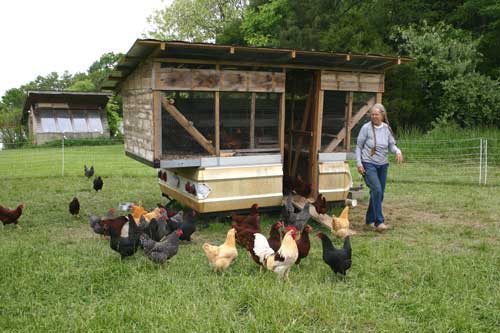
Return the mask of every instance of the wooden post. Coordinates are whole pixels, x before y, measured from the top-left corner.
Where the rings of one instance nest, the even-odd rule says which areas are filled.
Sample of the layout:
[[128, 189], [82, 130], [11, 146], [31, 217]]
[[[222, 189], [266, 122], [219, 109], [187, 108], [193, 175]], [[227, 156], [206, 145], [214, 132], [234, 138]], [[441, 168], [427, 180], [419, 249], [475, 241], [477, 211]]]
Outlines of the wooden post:
[[[219, 90], [214, 92], [215, 96], [215, 108], [214, 112], [215, 112], [214, 116], [215, 144], [215, 150], [216, 156], [220, 156], [220, 94]], [[216, 70], [220, 72], [220, 65], [216, 64]]]
[[346, 95], [346, 105], [345, 124], [346, 132], [344, 142], [344, 149], [347, 153], [348, 152], [350, 151], [351, 131], [351, 120], [352, 116], [353, 98], [353, 92], [348, 92]]
[[284, 161], [284, 155], [285, 133], [285, 115], [286, 101], [285, 94], [284, 92], [280, 94], [280, 102], [279, 123], [279, 139], [280, 153], [282, 161]]
[[153, 91], [153, 143], [154, 141], [153, 147], [153, 160], [159, 159], [160, 161], [162, 157], [162, 134], [161, 107], [161, 91]]
[[252, 91], [251, 96], [251, 100], [250, 121], [249, 137], [250, 141], [250, 149], [254, 149], [255, 147], [255, 121], [256, 101], [256, 93]]
[[311, 196], [316, 198], [319, 188], [319, 167], [318, 156], [321, 146], [322, 124], [324, 97], [324, 91], [320, 89], [321, 87], [321, 75], [320, 71], [316, 71], [314, 77], [314, 106], [313, 122], [311, 128], [313, 135], [310, 147], [310, 171], [310, 181], [312, 188]]
[[376, 93], [376, 103], [377, 103], [381, 104], [382, 102], [382, 93]]

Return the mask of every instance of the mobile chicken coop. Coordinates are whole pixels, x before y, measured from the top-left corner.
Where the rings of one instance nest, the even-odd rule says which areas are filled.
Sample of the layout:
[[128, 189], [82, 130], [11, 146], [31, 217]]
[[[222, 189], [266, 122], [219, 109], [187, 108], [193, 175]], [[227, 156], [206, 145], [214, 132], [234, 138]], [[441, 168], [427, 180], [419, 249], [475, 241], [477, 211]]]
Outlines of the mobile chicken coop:
[[303, 180], [311, 184], [311, 197], [321, 192], [328, 201], [345, 200], [352, 184], [347, 158], [349, 152], [352, 131], [375, 101], [380, 102], [384, 91], [384, 72], [387, 68], [411, 60], [406, 58], [355, 54], [305, 51], [286, 49], [261, 48], [139, 39], [119, 62], [105, 84], [105, 88], [120, 92], [123, 98], [125, 149], [127, 155], [153, 167], [160, 168], [159, 185], [163, 193], [200, 212], [211, 212], [244, 209], [257, 201], [261, 207], [281, 205], [283, 194], [283, 181], [300, 175]]

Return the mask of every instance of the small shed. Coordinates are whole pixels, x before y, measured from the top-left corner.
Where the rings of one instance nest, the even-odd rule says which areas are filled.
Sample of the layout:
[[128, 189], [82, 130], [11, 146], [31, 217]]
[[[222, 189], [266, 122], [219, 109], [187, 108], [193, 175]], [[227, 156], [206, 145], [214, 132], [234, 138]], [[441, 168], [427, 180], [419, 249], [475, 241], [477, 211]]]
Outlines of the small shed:
[[24, 107], [24, 112], [28, 114], [28, 122], [30, 134], [35, 144], [42, 144], [48, 141], [61, 139], [63, 134], [67, 139], [104, 138], [109, 138], [109, 131], [105, 107], [111, 95], [110, 93], [87, 92], [45, 91], [29, 91]]
[[333, 52], [318, 52], [288, 49], [265, 48], [139, 39], [119, 62], [104, 84], [106, 88], [121, 92], [123, 99], [125, 145], [126, 155], [159, 169], [159, 184], [163, 193], [201, 212], [208, 212], [244, 209], [256, 202], [262, 207], [281, 205], [284, 183], [299, 178], [310, 185], [312, 198], [320, 192], [330, 201], [345, 201], [352, 183], [348, 162], [352, 133], [374, 102], [382, 102], [385, 69], [412, 60], [408, 58]]

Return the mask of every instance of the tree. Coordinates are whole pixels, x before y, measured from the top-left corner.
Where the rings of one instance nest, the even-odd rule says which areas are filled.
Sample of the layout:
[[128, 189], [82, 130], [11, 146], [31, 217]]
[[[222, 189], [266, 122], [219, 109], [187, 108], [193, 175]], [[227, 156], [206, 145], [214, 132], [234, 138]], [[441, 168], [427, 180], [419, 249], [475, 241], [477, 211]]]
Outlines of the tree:
[[148, 17], [148, 21], [152, 29], [146, 33], [146, 37], [162, 40], [178, 40], [194, 42], [214, 42], [226, 25], [231, 25], [234, 21], [241, 20], [242, 16], [243, 10], [247, 4], [247, 0], [174, 0], [171, 5], [159, 10], [155, 10], [152, 15]]

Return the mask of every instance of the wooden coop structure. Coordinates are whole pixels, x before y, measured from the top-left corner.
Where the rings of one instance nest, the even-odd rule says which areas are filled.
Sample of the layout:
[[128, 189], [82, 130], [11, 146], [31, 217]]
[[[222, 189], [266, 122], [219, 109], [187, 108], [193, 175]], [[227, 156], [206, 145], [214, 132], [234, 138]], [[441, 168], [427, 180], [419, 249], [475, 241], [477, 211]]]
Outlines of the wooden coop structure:
[[211, 212], [244, 209], [256, 202], [262, 207], [282, 205], [284, 179], [295, 179], [299, 174], [303, 181], [311, 184], [311, 196], [321, 193], [330, 201], [346, 200], [352, 181], [347, 161], [352, 136], [371, 104], [381, 102], [384, 89], [384, 72], [387, 68], [411, 60], [407, 58], [267, 48], [261, 48], [139, 39], [119, 62], [105, 84], [105, 88], [120, 92], [123, 98], [125, 149], [127, 155], [160, 170], [159, 185], [163, 193], [200, 212]]
[[23, 116], [28, 116], [28, 124], [30, 136], [35, 144], [42, 144], [48, 141], [59, 140], [64, 136], [68, 139], [109, 138], [109, 131], [105, 107], [111, 95], [110, 93], [86, 92], [46, 91], [29, 91], [24, 105]]

